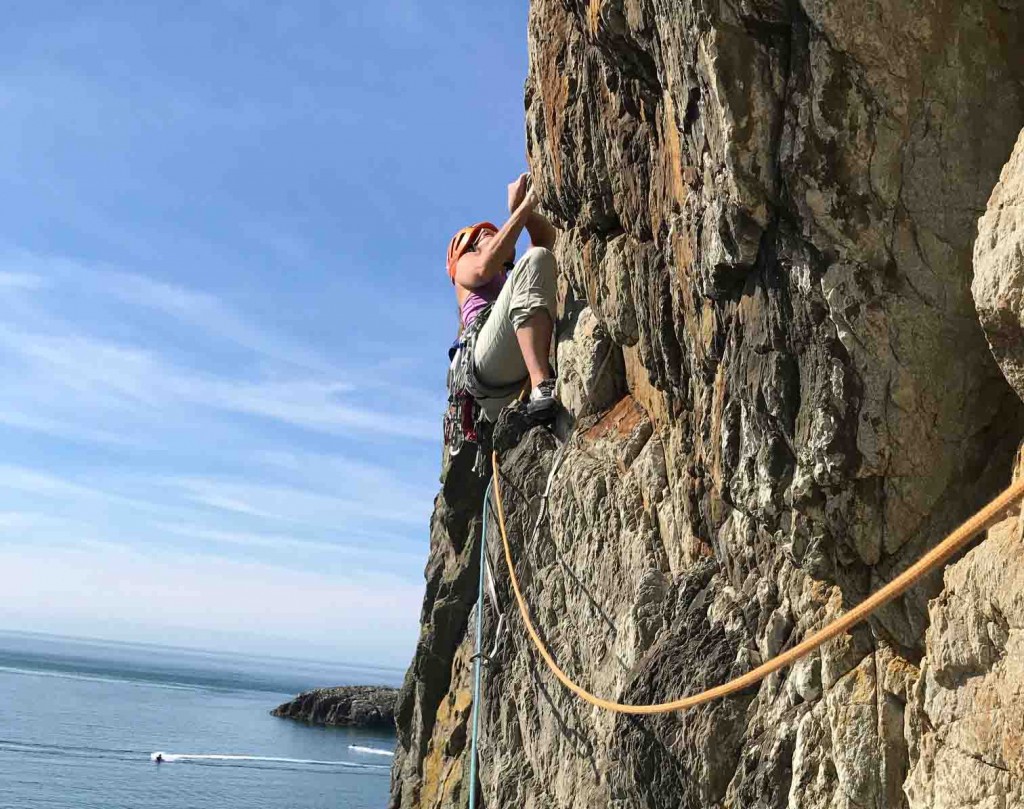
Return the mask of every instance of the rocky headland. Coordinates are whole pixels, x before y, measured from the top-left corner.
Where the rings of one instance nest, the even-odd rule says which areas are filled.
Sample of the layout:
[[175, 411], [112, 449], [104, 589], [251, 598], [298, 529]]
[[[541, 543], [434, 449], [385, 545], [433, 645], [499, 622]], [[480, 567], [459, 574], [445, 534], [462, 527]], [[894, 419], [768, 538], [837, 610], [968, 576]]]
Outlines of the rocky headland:
[[[530, 167], [546, 211], [559, 225], [560, 317], [557, 352], [561, 398], [577, 422], [549, 499], [549, 516], [535, 542], [527, 542], [561, 435], [535, 428], [500, 457], [511, 549], [532, 615], [556, 659], [572, 678], [603, 697], [636, 704], [664, 701], [723, 682], [803, 640], [898, 574], [1011, 481], [1024, 429], [1024, 138], [1024, 5], [1018, 0], [531, 0], [525, 114]], [[1024, 806], [1024, 540], [1015, 514], [964, 553], [846, 635], [736, 696], [681, 713], [631, 717], [592, 708], [561, 687], [532, 649], [514, 605], [494, 525], [489, 529], [498, 605], [487, 603], [483, 630], [490, 649], [502, 610], [507, 631], [484, 672], [478, 785], [481, 807], [660, 809], [1009, 809]], [[464, 808], [469, 794], [469, 727], [484, 480], [471, 473], [472, 452], [445, 459], [432, 522], [421, 635], [396, 708], [399, 745], [392, 773], [392, 809]]]
[[396, 689], [380, 686], [343, 686], [339, 687], [315, 689], [304, 693], [270, 711], [275, 716], [299, 720], [319, 725], [394, 729], [394, 709], [398, 693]]

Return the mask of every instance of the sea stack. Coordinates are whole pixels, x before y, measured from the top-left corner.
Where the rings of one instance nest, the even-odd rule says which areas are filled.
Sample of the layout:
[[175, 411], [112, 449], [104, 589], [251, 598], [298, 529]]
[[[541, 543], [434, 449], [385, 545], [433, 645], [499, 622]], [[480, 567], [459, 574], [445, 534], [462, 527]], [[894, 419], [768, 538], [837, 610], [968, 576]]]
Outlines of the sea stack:
[[293, 699], [280, 705], [271, 711], [271, 715], [329, 726], [394, 728], [394, 707], [397, 695], [397, 689], [381, 686], [343, 686], [340, 687], [316, 689], [299, 694]]

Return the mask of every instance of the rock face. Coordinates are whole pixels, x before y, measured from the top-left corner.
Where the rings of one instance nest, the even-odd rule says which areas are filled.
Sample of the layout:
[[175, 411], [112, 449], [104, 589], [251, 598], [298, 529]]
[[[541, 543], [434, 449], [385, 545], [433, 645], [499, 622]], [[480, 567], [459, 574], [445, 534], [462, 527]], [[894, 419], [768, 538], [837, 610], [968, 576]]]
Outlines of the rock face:
[[1024, 807], [1024, 562], [1023, 523], [1015, 515], [990, 531], [988, 539], [946, 572], [944, 591], [931, 607], [932, 622], [926, 639], [929, 651], [915, 692], [908, 730], [913, 741], [915, 762], [906, 786], [911, 805], [923, 809], [958, 809], [962, 807]]
[[992, 194], [986, 213], [979, 222], [979, 232], [974, 251], [975, 274], [972, 289], [979, 316], [993, 352], [1004, 374], [1020, 396], [1024, 397], [1024, 130], [1022, 130], [1012, 157], [1003, 170], [999, 183]]
[[316, 724], [332, 726], [369, 727], [393, 728], [395, 724], [394, 709], [398, 693], [396, 689], [379, 686], [345, 686], [317, 689], [302, 693], [272, 710], [271, 715], [300, 720]]
[[[534, 541], [530, 533], [558, 442], [539, 429], [502, 454], [502, 477], [512, 552], [534, 620], [563, 669], [595, 694], [625, 702], [660, 702], [722, 682], [794, 644], [891, 578], [1007, 484], [1022, 430], [1022, 405], [991, 356], [970, 292], [977, 221], [1024, 122], [1024, 6], [1015, 0], [727, 0], [679, 3], [662, 0], [532, 0], [526, 118], [531, 167], [548, 213], [564, 227], [557, 250], [567, 316], [559, 331], [563, 399], [579, 420], [551, 489], [550, 516]], [[1020, 786], [1020, 554], [1003, 528], [941, 576], [934, 576], [851, 633], [741, 695], [680, 714], [632, 718], [593, 709], [562, 688], [532, 650], [510, 596], [500, 550], [490, 549], [507, 632], [484, 673], [480, 782], [481, 805], [496, 807], [865, 808], [1014, 806]], [[468, 729], [482, 486], [458, 457], [447, 466], [433, 521], [421, 639], [400, 699], [391, 807], [457, 807], [468, 801]], [[483, 631], [492, 641], [499, 621], [489, 606]]]

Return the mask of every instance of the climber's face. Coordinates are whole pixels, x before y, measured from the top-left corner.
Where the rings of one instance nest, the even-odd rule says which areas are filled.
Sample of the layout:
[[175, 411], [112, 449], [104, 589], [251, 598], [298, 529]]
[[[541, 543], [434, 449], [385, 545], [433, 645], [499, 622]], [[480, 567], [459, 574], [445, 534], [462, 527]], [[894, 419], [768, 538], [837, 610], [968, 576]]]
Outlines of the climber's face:
[[489, 230], [481, 230], [474, 244], [475, 249], [479, 250], [485, 247], [496, 235], [494, 231]]
[[[479, 234], [475, 244], [477, 250], [481, 249], [496, 237], [495, 231], [485, 230]], [[503, 262], [513, 261], [515, 254], [514, 246], [509, 250], [507, 255], [500, 257]]]

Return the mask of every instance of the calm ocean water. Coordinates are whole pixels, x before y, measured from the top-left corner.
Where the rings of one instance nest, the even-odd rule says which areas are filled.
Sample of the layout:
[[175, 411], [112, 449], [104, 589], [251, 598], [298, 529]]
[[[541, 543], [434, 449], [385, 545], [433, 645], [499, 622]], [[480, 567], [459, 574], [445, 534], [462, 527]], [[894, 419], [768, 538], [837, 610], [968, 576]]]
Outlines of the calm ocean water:
[[[319, 728], [269, 716], [268, 711], [299, 691], [318, 686], [349, 684], [396, 684], [402, 675], [396, 671], [220, 654], [155, 647], [0, 633], [0, 808], [5, 809], [179, 809], [379, 809], [387, 804], [393, 733]], [[153, 764], [151, 753], [164, 751], [166, 763]]]

